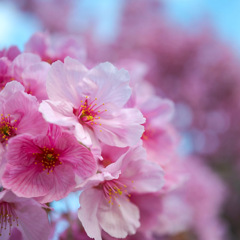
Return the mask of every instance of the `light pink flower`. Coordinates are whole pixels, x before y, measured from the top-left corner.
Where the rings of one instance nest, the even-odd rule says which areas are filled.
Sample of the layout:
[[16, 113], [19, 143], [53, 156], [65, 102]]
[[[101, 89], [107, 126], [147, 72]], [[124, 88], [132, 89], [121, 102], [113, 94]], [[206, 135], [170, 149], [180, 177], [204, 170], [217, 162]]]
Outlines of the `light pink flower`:
[[45, 62], [41, 62], [41, 61], [40, 57], [34, 54], [28, 53], [22, 53], [15, 58], [11, 64], [9, 68], [9, 70], [11, 78], [21, 83], [25, 88], [25, 92], [26, 92], [37, 97], [38, 100], [40, 101], [44, 99], [47, 99], [46, 86], [46, 80], [50, 66], [49, 64]]
[[7, 82], [11, 81], [12, 79], [10, 74], [10, 70], [9, 70], [11, 63], [15, 58], [16, 56], [20, 54], [20, 52], [18, 48], [14, 46], [13, 46], [8, 49], [4, 49], [1, 51], [0, 52], [0, 90], [4, 88]]
[[17, 196], [30, 198], [34, 197], [38, 199], [38, 201], [44, 203], [60, 199], [67, 196], [67, 194], [71, 192], [75, 186], [75, 176], [82, 181], [89, 177], [96, 172], [96, 163], [90, 151], [77, 142], [75, 138], [68, 133], [62, 132], [60, 128], [51, 125], [47, 135], [40, 135], [34, 136], [27, 134], [20, 135], [14, 138], [9, 141], [7, 157], [8, 162], [2, 180], [4, 187], [12, 190]]
[[142, 137], [143, 142], [143, 146], [147, 149], [147, 153], [150, 160], [157, 162], [161, 164], [168, 162], [176, 152], [176, 148], [179, 142], [178, 136], [176, 132], [170, 123], [174, 112], [173, 102], [169, 100], [160, 98], [155, 96], [153, 96], [141, 104], [137, 105], [143, 114], [146, 119], [146, 123], [144, 124], [145, 130]]
[[135, 234], [137, 229], [140, 225], [139, 218], [139, 210], [136, 205], [131, 202], [131, 193], [145, 193], [158, 191], [163, 186], [163, 172], [161, 168], [154, 164], [146, 161], [146, 154], [144, 150], [141, 146], [133, 148], [118, 149], [114, 146], [111, 153], [109, 156], [110, 147], [107, 147], [108, 151], [104, 154], [102, 163], [105, 168], [100, 168], [98, 174], [88, 181], [86, 182], [85, 187], [95, 186], [94, 187], [83, 191], [80, 196], [80, 207], [78, 215], [88, 236], [98, 240], [102, 239], [101, 236], [101, 230], [103, 230], [111, 236], [118, 238], [123, 238], [130, 234], [130, 235]]
[[[50, 231], [50, 226], [48, 222], [47, 214], [40, 204], [32, 199], [19, 198], [10, 191], [6, 190], [0, 193], [0, 239], [16, 239], [33, 240], [37, 240], [48, 239]], [[23, 238], [18, 238], [21, 236]]]
[[35, 135], [39, 134], [43, 134], [47, 132], [47, 127], [48, 125], [42, 117], [42, 116], [38, 111], [39, 104], [36, 98], [24, 92], [24, 88], [19, 82], [13, 81], [8, 83], [5, 87], [0, 93], [0, 144], [5, 146], [10, 138], [20, 134], [27, 133]]
[[123, 69], [119, 70], [109, 63], [103, 63], [89, 70], [76, 60], [67, 57], [63, 63], [59, 61], [52, 64], [47, 83], [47, 91], [50, 99], [42, 102], [39, 109], [43, 114], [44, 118], [49, 122], [63, 126], [74, 127], [74, 133], [77, 139], [87, 145], [91, 145], [94, 137], [109, 145], [123, 147], [136, 144], [139, 140], [143, 132], [143, 128], [144, 118], [138, 109], [132, 108], [123, 108], [131, 94], [131, 90], [129, 86], [129, 79], [128, 72]]
[[37, 32], [30, 39], [26, 44], [25, 47], [25, 52], [28, 52], [36, 54], [40, 56], [42, 60], [48, 62], [48, 63], [52, 63], [58, 60], [64, 61], [65, 57], [69, 56], [70, 57], [80, 60], [82, 63], [85, 59], [85, 55], [86, 55], [83, 45], [80, 40], [73, 36], [69, 36], [57, 34], [51, 35], [47, 33]]

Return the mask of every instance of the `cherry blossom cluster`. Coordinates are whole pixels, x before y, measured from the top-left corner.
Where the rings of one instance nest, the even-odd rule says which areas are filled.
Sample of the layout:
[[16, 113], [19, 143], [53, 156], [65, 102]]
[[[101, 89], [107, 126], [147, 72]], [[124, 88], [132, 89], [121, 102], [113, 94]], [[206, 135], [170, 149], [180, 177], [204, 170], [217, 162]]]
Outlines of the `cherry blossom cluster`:
[[[222, 239], [224, 232], [222, 224], [216, 216], [224, 198], [225, 191], [220, 180], [197, 159], [187, 159], [179, 154], [180, 137], [171, 122], [174, 112], [174, 102], [157, 95], [153, 86], [144, 79], [147, 68], [145, 64], [131, 60], [120, 61], [114, 65], [109, 62], [93, 64], [93, 61], [87, 58], [86, 50], [76, 38], [57, 35], [51, 36], [45, 33], [36, 33], [26, 44], [23, 53], [14, 47], [0, 51], [0, 116], [0, 171], [1, 183], [0, 204], [0, 239], [16, 239], [39, 240], [51, 239], [56, 222], [49, 223], [48, 218], [54, 210], [51, 206], [51, 202], [63, 199], [71, 192], [81, 191], [79, 200], [80, 206], [73, 215], [67, 217], [72, 219], [71, 227], [62, 233], [60, 239], [70, 239], [69, 230], [73, 239], [93, 239], [98, 240], [123, 239], [142, 240], [164, 239], [181, 234], [189, 235], [197, 234], [201, 240], [212, 239]], [[211, 232], [204, 229], [205, 224], [211, 226]]]

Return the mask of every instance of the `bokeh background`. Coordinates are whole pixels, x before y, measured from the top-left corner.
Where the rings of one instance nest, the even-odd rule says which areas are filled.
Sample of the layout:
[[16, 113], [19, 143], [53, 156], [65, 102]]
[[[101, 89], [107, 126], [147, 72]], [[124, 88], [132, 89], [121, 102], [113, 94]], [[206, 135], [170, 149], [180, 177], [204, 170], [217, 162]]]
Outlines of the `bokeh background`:
[[[51, 33], [62, 33], [75, 34], [85, 44], [93, 63], [108, 61], [116, 62], [123, 59], [132, 58], [148, 63], [149, 69], [146, 78], [155, 85], [159, 95], [172, 99], [175, 103], [176, 109], [174, 124], [180, 132], [182, 137], [180, 150], [183, 155], [193, 154], [198, 157], [222, 179], [226, 186], [227, 196], [221, 210], [221, 219], [226, 223], [229, 240], [240, 240], [240, 97], [240, 14], [240, 0], [164, 0], [160, 1], [154, 0], [50, 0], [0, 0], [0, 49], [14, 45], [23, 50], [25, 44], [35, 31], [43, 31]], [[70, 205], [75, 201], [71, 196]], [[185, 240], [194, 238], [181, 238]]]

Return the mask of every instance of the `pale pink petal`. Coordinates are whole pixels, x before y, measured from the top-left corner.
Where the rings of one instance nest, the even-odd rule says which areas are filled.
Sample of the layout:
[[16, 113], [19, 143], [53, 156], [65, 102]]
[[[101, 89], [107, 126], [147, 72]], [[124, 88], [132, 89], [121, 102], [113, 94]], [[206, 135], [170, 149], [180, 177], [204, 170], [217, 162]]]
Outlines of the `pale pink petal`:
[[140, 216], [138, 208], [128, 200], [129, 199], [121, 195], [121, 197], [115, 200], [113, 204], [114, 205], [110, 204], [106, 200], [101, 202], [97, 215], [99, 220], [99, 223], [103, 230], [107, 232], [110, 235], [117, 238], [123, 238], [127, 236], [129, 234], [131, 235], [136, 233], [137, 228], [140, 226], [140, 221], [139, 223]]
[[34, 53], [40, 55], [38, 56], [44, 57], [47, 49], [47, 37], [45, 33], [38, 32], [34, 34], [25, 45], [25, 51], [28, 52]]
[[94, 131], [97, 137], [103, 142], [109, 145], [114, 146], [123, 147], [136, 145], [140, 139], [144, 131], [144, 127], [142, 125], [145, 121], [141, 113], [138, 109], [122, 109], [111, 118], [113, 119], [100, 119], [99, 122], [102, 125], [96, 125]]
[[78, 211], [78, 216], [87, 234], [90, 238], [94, 238], [96, 240], [102, 240], [101, 233], [101, 228], [99, 224], [99, 220], [97, 215], [98, 213], [99, 205], [102, 201], [103, 196], [102, 192], [95, 189], [89, 189], [81, 193], [80, 198], [80, 207]]
[[20, 231], [21, 229], [22, 235], [24, 240], [31, 240], [48, 239], [48, 237], [50, 233], [50, 223], [49, 225], [47, 214], [45, 210], [40, 207], [42, 206], [32, 203], [35, 201], [31, 200], [26, 200], [28, 201], [24, 204], [18, 204], [18, 206], [16, 210], [16, 213], [19, 217], [18, 221], [20, 226], [19, 227]]
[[122, 161], [125, 163], [122, 166], [121, 182], [125, 183], [125, 184], [131, 192], [140, 193], [156, 192], [160, 190], [163, 186], [164, 182], [164, 173], [162, 169], [159, 165], [150, 162], [146, 160], [145, 150], [140, 146], [133, 149], [130, 149], [128, 153], [127, 153]]
[[81, 99], [79, 95], [83, 90], [83, 89], [80, 83], [87, 70], [82, 64], [75, 60], [72, 60], [69, 58], [66, 59], [66, 64], [62, 63], [61, 61], [57, 61], [53, 63], [51, 69], [49, 73], [49, 77], [47, 81], [47, 92], [50, 99], [54, 101], [67, 101], [72, 103], [74, 107], [78, 107], [80, 103]]
[[72, 103], [66, 102], [58, 101], [54, 102], [47, 100], [41, 103], [39, 107], [39, 111], [43, 114], [44, 119], [49, 122], [52, 123], [62, 126], [72, 126], [76, 124], [77, 123], [77, 119], [73, 113]]
[[96, 97], [100, 103], [105, 103], [105, 104], [109, 103], [113, 104], [118, 107], [123, 107], [128, 100], [131, 94], [131, 89], [129, 86], [129, 75], [127, 71], [123, 69], [119, 70], [109, 62], [105, 62], [107, 63], [102, 63], [98, 65], [92, 69], [87, 73], [86, 78], [87, 78], [94, 82], [98, 86], [98, 90], [95, 96], [93, 97]]
[[24, 69], [23, 73], [22, 74], [22, 81], [25, 87], [25, 91], [37, 97], [38, 100], [41, 101], [48, 98], [46, 88], [46, 81], [50, 67], [49, 63], [44, 62], [40, 62], [35, 64], [34, 64]]
[[151, 124], [155, 125], [156, 127], [160, 125], [168, 122], [171, 120], [172, 120], [174, 113], [174, 107], [173, 102], [167, 99], [163, 99], [154, 96], [150, 98], [141, 105], [140, 108], [144, 115], [148, 120], [149, 121], [151, 121]]
[[0, 91], [0, 98], [8, 99], [10, 97], [15, 93], [21, 91], [23, 92], [24, 90], [24, 86], [20, 83], [16, 81], [12, 81], [8, 83], [7, 83], [4, 88]]
[[16, 116], [18, 121], [18, 124], [16, 132], [18, 134], [26, 133], [37, 134], [42, 134], [46, 133], [48, 125], [46, 121], [42, 118], [41, 113], [38, 112], [39, 103], [35, 97], [19, 91], [19, 92], [15, 93], [12, 97], [7, 100], [5, 107], [5, 113], [8, 114]]
[[91, 147], [92, 145], [92, 137], [95, 137], [91, 135], [94, 135], [89, 133], [92, 132], [85, 126], [84, 126], [79, 123], [78, 123], [74, 125], [76, 126], [75, 127], [73, 132], [78, 141], [82, 142], [82, 143], [88, 147]]
[[10, 70], [11, 75], [17, 80], [21, 82], [21, 75], [24, 69], [29, 66], [33, 64], [38, 63], [41, 61], [41, 58], [38, 56], [34, 54], [30, 53], [22, 53], [13, 60]]
[[[31, 199], [21, 198], [18, 197], [9, 190], [5, 190], [0, 193], [0, 205], [1, 201], [9, 203], [12, 208], [14, 206], [13, 210], [18, 218], [17, 223], [14, 220], [12, 227], [16, 228], [11, 231], [10, 239], [14, 240], [17, 239], [31, 240], [48, 239], [50, 231], [50, 227], [46, 211], [42, 207], [42, 205], [35, 201]], [[8, 239], [9, 235], [9, 224], [7, 224], [7, 229], [2, 229], [2, 233], [3, 233], [1, 237], [8, 235], [8, 237], [2, 239]]]

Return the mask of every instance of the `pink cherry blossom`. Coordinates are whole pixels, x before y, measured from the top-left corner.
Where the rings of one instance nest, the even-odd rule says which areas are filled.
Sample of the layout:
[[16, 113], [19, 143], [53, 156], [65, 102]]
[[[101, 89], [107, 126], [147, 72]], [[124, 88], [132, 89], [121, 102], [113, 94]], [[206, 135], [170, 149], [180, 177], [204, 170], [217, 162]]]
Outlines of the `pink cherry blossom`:
[[34, 136], [27, 134], [20, 135], [14, 138], [9, 141], [7, 157], [8, 162], [2, 180], [4, 187], [12, 190], [17, 196], [30, 198], [34, 197], [38, 199], [38, 201], [44, 203], [63, 198], [75, 188], [75, 177], [77, 177], [78, 181], [82, 181], [89, 177], [96, 172], [96, 163], [90, 151], [77, 142], [73, 136], [66, 132], [62, 132], [60, 128], [55, 126], [50, 126], [48, 133], [44, 135], [38, 135]]
[[5, 190], [0, 193], [0, 239], [16, 239], [33, 240], [48, 239], [50, 231], [50, 226], [48, 222], [47, 214], [40, 204], [32, 199], [19, 198], [10, 191], [9, 190]]
[[14, 46], [13, 46], [8, 49], [4, 49], [1, 51], [0, 52], [0, 90], [4, 88], [7, 82], [11, 81], [12, 79], [11, 75], [10, 74], [10, 70], [9, 70], [11, 63], [15, 58], [17, 56], [21, 53], [20, 52], [18, 48]]
[[143, 132], [143, 127], [144, 119], [140, 111], [135, 108], [122, 108], [128, 100], [131, 94], [131, 90], [129, 86], [129, 77], [128, 72], [123, 69], [119, 70], [109, 63], [103, 63], [89, 70], [76, 60], [67, 57], [63, 63], [59, 61], [52, 64], [47, 83], [47, 91], [50, 100], [43, 101], [40, 106], [39, 110], [43, 113], [44, 118], [49, 122], [63, 126], [74, 127], [74, 133], [77, 139], [88, 146], [92, 144], [94, 138], [100, 140], [105, 143], [110, 145], [122, 147], [136, 144], [139, 140]]
[[51, 35], [47, 33], [37, 32], [30, 39], [26, 44], [25, 47], [25, 52], [33, 53], [38, 55], [41, 57], [42, 61], [45, 61], [49, 63], [52, 63], [58, 60], [64, 61], [64, 58], [68, 56], [79, 60], [82, 62], [85, 61], [85, 55], [86, 55], [84, 46], [83, 45], [80, 40], [73, 36], [62, 35], [58, 34]]
[[9, 68], [9, 70], [11, 78], [21, 83], [25, 88], [25, 92], [26, 92], [37, 97], [38, 100], [40, 101], [44, 99], [47, 99], [46, 86], [46, 80], [50, 66], [49, 64], [45, 62], [41, 62], [41, 61], [40, 57], [34, 54], [28, 53], [22, 53], [15, 58], [11, 64]]
[[[101, 234], [102, 229], [111, 236], [118, 238], [123, 238], [130, 234], [130, 235], [135, 234], [137, 229], [140, 225], [140, 219], [139, 210], [137, 206], [131, 202], [131, 193], [142, 193], [155, 192], [161, 189], [163, 182], [163, 173], [161, 168], [154, 164], [146, 161], [146, 154], [144, 150], [140, 145], [139, 147], [121, 149], [117, 150], [117, 148], [113, 146], [112, 154], [108, 155], [110, 147], [107, 147], [108, 151], [104, 154], [102, 163], [105, 168], [99, 168], [100, 172], [84, 184], [87, 189], [82, 192], [80, 196], [80, 207], [78, 215], [88, 236], [98, 240], [102, 239]], [[91, 186], [96, 186], [93, 188], [88, 188]], [[111, 156], [116, 155], [112, 159]]]
[[8, 83], [5, 87], [0, 93], [0, 144], [4, 146], [9, 142], [7, 141], [17, 135], [25, 133], [34, 134], [43, 134], [47, 132], [47, 128], [48, 124], [44, 120], [41, 115], [38, 111], [39, 104], [36, 98], [24, 92], [24, 88], [19, 82], [13, 81]]

